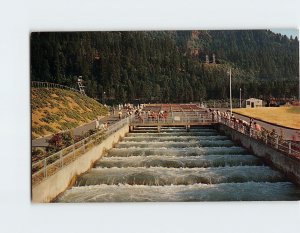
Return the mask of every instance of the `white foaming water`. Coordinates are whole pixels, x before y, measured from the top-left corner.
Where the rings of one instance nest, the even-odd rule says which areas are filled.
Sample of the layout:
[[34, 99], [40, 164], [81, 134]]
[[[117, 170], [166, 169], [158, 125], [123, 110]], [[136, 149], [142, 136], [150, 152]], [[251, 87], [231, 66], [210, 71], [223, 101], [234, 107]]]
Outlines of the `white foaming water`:
[[300, 200], [300, 188], [287, 180], [283, 174], [265, 165], [262, 160], [251, 154], [245, 149], [236, 145], [224, 135], [219, 135], [217, 131], [208, 127], [191, 128], [189, 133], [183, 127], [163, 128], [159, 134], [154, 127], [141, 127], [126, 136], [123, 141], [117, 144], [115, 148], [111, 149], [106, 156], [96, 162], [95, 167], [78, 178], [75, 186], [65, 192], [57, 201], [62, 202], [91, 202], [154, 201], [234, 201], [243, 200], [247, 201], [268, 200]]
[[276, 182], [285, 181], [284, 176], [278, 172], [264, 166], [238, 166], [234, 167], [221, 167], [199, 168], [177, 168], [155, 167], [151, 167], [147, 168], [143, 167], [111, 168], [96, 168], [91, 170], [90, 172], [79, 177], [76, 185], [79, 186], [93, 185], [108, 184], [112, 185], [121, 184], [156, 185], [160, 186], [167, 185], [189, 185], [199, 183], [209, 184], [224, 183], [235, 183], [252, 181], [259, 182]]
[[150, 148], [148, 147], [154, 148], [158, 147], [159, 148], [178, 148], [195, 147], [199, 147], [218, 146], [222, 147], [227, 146], [229, 147], [234, 146], [233, 142], [230, 140], [220, 140], [216, 141], [212, 140], [203, 140], [199, 141], [194, 141], [176, 142], [172, 141], [158, 142], [145, 142], [147, 141], [139, 142], [121, 142], [115, 147], [118, 148], [133, 148], [131, 147], [138, 148]]
[[208, 184], [179, 185], [161, 186], [131, 185], [103, 185], [74, 187], [70, 190], [66, 191], [64, 195], [57, 202], [140, 202], [170, 202], [193, 201], [274, 201], [281, 200], [290, 201], [299, 200], [300, 192], [299, 188], [297, 189], [294, 184], [287, 182], [268, 183], [268, 182], [247, 182], [243, 183], [228, 183], [208, 185]]
[[95, 167], [108, 167], [106, 168], [115, 167], [172, 167], [176, 168], [185, 167], [209, 167], [232, 166], [255, 165], [263, 165], [262, 160], [252, 155], [217, 155], [195, 156], [188, 156], [184, 157], [178, 156], [157, 156], [141, 156], [119, 157], [105, 157], [98, 161], [95, 165]]
[[163, 141], [170, 142], [181, 142], [192, 141], [196, 142], [204, 140], [225, 140], [229, 138], [226, 136], [220, 135], [216, 135], [218, 136], [164, 136], [158, 137], [154, 136], [142, 137], [132, 137], [128, 136], [124, 138], [122, 142], [137, 142], [135, 143], [142, 142], [165, 142]]
[[108, 155], [109, 156], [127, 157], [130, 156], [147, 156], [151, 155], [174, 156], [197, 156], [201, 155], [220, 154], [246, 154], [249, 152], [243, 148], [234, 146], [230, 147], [194, 147], [178, 148], [180, 147], [175, 148], [159, 147], [161, 148], [153, 147], [142, 148], [135, 146], [137, 147], [131, 146], [133, 147], [125, 148], [115, 148], [111, 149]]
[[171, 132], [173, 133], [167, 132], [159, 132], [161, 133], [153, 132], [145, 132], [133, 133], [129, 133], [128, 136], [133, 137], [141, 137], [139, 136], [146, 137], [163, 137], [172, 135], [175, 136], [216, 136], [219, 134], [215, 131], [197, 131], [189, 132], [183, 131], [180, 131], [176, 132]]

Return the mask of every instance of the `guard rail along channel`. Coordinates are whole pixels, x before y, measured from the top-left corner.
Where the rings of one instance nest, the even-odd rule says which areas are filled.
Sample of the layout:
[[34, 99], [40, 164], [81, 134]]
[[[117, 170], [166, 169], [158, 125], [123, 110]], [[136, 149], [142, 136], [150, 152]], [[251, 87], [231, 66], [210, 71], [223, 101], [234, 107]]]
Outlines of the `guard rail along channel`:
[[60, 170], [65, 166], [69, 164], [85, 153], [92, 148], [99, 144], [105, 139], [112, 134], [120, 129], [124, 126], [129, 124], [130, 118], [125, 118], [114, 124], [109, 126], [107, 130], [100, 130], [90, 136], [85, 138], [82, 140], [77, 142], [72, 145], [65, 148], [39, 161], [32, 164], [32, 185], [34, 186], [40, 183], [45, 179], [50, 176], [51, 176]]
[[248, 125], [236, 120], [237, 119], [231, 118], [231, 119], [220, 116], [213, 116], [213, 120], [217, 122], [225, 125], [251, 138], [253, 138], [277, 150], [290, 157], [300, 159], [300, 145], [291, 141], [283, 140], [283, 138], [278, 135], [278, 134], [264, 130], [260, 130], [260, 131], [253, 128]]

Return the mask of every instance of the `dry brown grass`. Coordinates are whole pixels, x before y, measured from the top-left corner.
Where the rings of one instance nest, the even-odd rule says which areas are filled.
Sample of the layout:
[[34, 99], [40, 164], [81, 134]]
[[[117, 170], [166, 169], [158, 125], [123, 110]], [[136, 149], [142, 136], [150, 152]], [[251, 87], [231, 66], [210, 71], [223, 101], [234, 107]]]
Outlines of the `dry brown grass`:
[[239, 113], [244, 115], [258, 119], [279, 125], [297, 129], [300, 129], [300, 107], [293, 106], [291, 107], [270, 107], [252, 108], [248, 108], [234, 109], [233, 112]]
[[75, 92], [58, 89], [43, 89], [33, 88], [31, 92], [32, 110], [32, 137], [33, 139], [73, 128], [83, 124], [91, 122], [99, 116], [104, 116], [108, 113], [107, 109], [96, 101], [88, 97]]

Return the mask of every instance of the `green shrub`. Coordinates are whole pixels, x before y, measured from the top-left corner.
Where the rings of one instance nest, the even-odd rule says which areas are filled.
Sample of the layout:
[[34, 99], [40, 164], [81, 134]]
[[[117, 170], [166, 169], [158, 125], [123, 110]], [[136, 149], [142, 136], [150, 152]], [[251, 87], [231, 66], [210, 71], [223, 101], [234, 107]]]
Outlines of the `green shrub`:
[[72, 122], [63, 122], [61, 125], [62, 130], [65, 130], [74, 128], [78, 126], [78, 123]]
[[72, 119], [81, 120], [82, 118], [77, 112], [70, 110], [65, 112], [66, 116]]
[[40, 158], [45, 156], [46, 154], [47, 153], [43, 150], [39, 148], [32, 148], [31, 155], [32, 157], [36, 157]]
[[72, 134], [69, 130], [68, 132], [63, 132], [62, 135], [62, 139], [65, 147], [72, 145], [74, 142], [74, 137], [73, 132]]
[[73, 144], [74, 142], [74, 136], [69, 130], [68, 132], [58, 133], [54, 135], [48, 140], [48, 144], [47, 151], [51, 153], [54, 153], [60, 150]]
[[35, 133], [41, 135], [39, 134], [43, 134], [44, 130], [43, 132], [43, 126], [38, 127], [32, 128], [32, 131]]
[[55, 130], [51, 127], [48, 125], [44, 125], [43, 128], [47, 131], [53, 133], [55, 133]]

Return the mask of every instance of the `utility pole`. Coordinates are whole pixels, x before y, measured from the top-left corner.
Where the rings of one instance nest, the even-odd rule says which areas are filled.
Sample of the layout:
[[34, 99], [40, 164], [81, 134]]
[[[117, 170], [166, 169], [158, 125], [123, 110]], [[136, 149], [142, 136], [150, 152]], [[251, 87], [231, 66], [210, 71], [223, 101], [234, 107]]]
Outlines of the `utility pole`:
[[241, 94], [241, 87], [240, 90], [240, 103], [239, 107], [241, 108], [242, 107]]
[[299, 93], [298, 104], [300, 107], [300, 68], [299, 71]]
[[230, 84], [230, 118], [232, 114], [232, 95], [231, 80], [231, 67], [229, 70]]
[[300, 106], [300, 61], [299, 64], [299, 75], [298, 80], [299, 84], [298, 97], [298, 102], [297, 106]]

